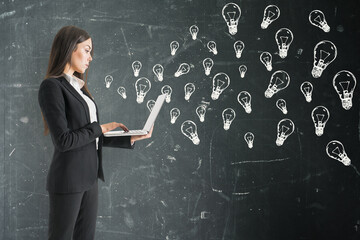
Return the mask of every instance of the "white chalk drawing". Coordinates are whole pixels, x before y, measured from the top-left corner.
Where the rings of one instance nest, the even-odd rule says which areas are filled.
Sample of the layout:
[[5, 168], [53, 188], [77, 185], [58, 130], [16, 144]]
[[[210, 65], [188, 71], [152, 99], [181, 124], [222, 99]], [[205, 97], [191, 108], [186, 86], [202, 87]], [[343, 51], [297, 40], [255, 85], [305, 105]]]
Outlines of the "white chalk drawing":
[[191, 96], [195, 91], [195, 89], [196, 89], [194, 84], [192, 83], [188, 83], [184, 86], [185, 98], [184, 96], [185, 100], [189, 101], [189, 100]]
[[222, 114], [223, 122], [223, 126], [224, 130], [228, 130], [230, 127], [232, 123], [236, 116], [236, 115], [235, 111], [231, 108], [227, 108], [223, 110]]
[[351, 160], [350, 159], [347, 155], [344, 148], [343, 144], [339, 141], [335, 140], [333, 140], [329, 142], [326, 147], [326, 152], [328, 156], [342, 163], [346, 166], [348, 166], [351, 164]]
[[286, 101], [283, 99], [279, 99], [276, 101], [276, 105], [278, 109], [281, 109], [279, 110], [283, 112], [282, 113], [286, 115], [288, 112], [286, 104]]
[[246, 113], [250, 114], [252, 110], [251, 105], [251, 97], [250, 93], [249, 93], [246, 91], [242, 91], [238, 94], [237, 99], [240, 104], [244, 109]]
[[143, 77], [141, 77], [135, 82], [135, 86], [137, 97], [136, 101], [140, 104], [141, 103], [143, 102], [146, 95], [151, 88], [151, 83], [147, 78]]
[[179, 69], [175, 72], [174, 76], [177, 77], [181, 76], [182, 75], [187, 74], [190, 70], [190, 65], [186, 63], [181, 63], [178, 68]]
[[213, 67], [214, 63], [212, 59], [210, 58], [205, 58], [203, 61], [203, 65], [205, 73], [206, 76], [210, 75], [212, 67]]
[[228, 30], [231, 35], [235, 35], [237, 32], [237, 28], [238, 24], [241, 14], [241, 10], [239, 6], [237, 4], [233, 3], [228, 3], [223, 7], [222, 11], [222, 15], [228, 27]]
[[128, 98], [127, 97], [126, 93], [126, 89], [124, 87], [120, 86], [117, 90], [118, 94], [124, 99]]
[[215, 42], [213, 41], [209, 41], [207, 44], [207, 46], [210, 52], [211, 52], [215, 55], [219, 54], [218, 53], [217, 47]]
[[295, 126], [291, 119], [283, 119], [278, 123], [277, 128], [277, 134], [276, 145], [278, 146], [282, 146], [285, 140], [294, 132]]
[[268, 5], [265, 9], [264, 11], [263, 18], [261, 25], [262, 30], [263, 29], [267, 29], [270, 24], [279, 18], [280, 14], [280, 9], [275, 5]]
[[313, 85], [310, 82], [306, 81], [301, 84], [300, 89], [303, 94], [305, 98], [306, 102], [311, 102], [312, 100]]
[[235, 42], [233, 46], [235, 51], [236, 57], [237, 58], [241, 58], [242, 53], [245, 47], [245, 44], [241, 41], [239, 40]]
[[211, 97], [213, 100], [217, 100], [222, 92], [228, 87], [230, 83], [230, 79], [228, 75], [226, 73], [220, 72], [222, 73], [217, 73], [213, 78], [213, 85]]
[[170, 44], [171, 55], [174, 56], [176, 53], [179, 47], [179, 43], [176, 41], [172, 41]]
[[247, 66], [245, 65], [240, 65], [239, 68], [240, 77], [243, 78], [244, 78], [247, 71]]
[[200, 216], [201, 219], [209, 219], [210, 217], [210, 212], [205, 211], [201, 211]]
[[142, 65], [140, 61], [135, 61], [132, 63], [132, 67], [133, 71], [135, 77], [138, 77], [139, 75], [139, 73], [142, 67]]
[[336, 91], [338, 94], [342, 104], [342, 106], [345, 110], [349, 110], [352, 106], [352, 102], [353, 94], [357, 82], [355, 76], [350, 72], [346, 70], [341, 70], [343, 71], [340, 71], [334, 76], [333, 81], [333, 86]]
[[337, 55], [337, 48], [331, 41], [325, 40], [318, 42], [314, 48], [314, 57], [313, 68], [311, 73], [314, 78], [319, 78], [322, 74], [322, 73], [327, 67], [331, 62], [333, 62]]
[[181, 132], [187, 137], [196, 145], [198, 145], [200, 142], [200, 140], [197, 133], [197, 128], [196, 124], [192, 121], [191, 120], [187, 120], [183, 122], [181, 126]]
[[285, 58], [287, 56], [289, 48], [293, 40], [293, 33], [287, 28], [282, 28], [278, 30], [275, 35], [275, 39], [278, 46], [279, 51], [279, 55], [281, 58]]
[[287, 72], [286, 72], [282, 70], [277, 70], [279, 71], [274, 72], [271, 77], [270, 82], [266, 91], [265, 92], [265, 96], [266, 98], [270, 98], [276, 93], [284, 89], [288, 86], [290, 82], [290, 78]]
[[166, 95], [165, 101], [168, 103], [172, 102], [171, 101], [172, 88], [168, 85], [164, 85], [161, 89], [161, 93], [163, 94], [167, 94]]
[[158, 64], [154, 65], [153, 69], [153, 73], [154, 73], [158, 80], [159, 81], [163, 81], [163, 75], [164, 69], [162, 65], [161, 64]]
[[317, 136], [321, 136], [323, 135], [325, 126], [330, 116], [330, 114], [327, 108], [323, 106], [316, 106], [312, 111], [311, 115], [315, 128], [315, 133]]
[[177, 108], [172, 108], [170, 111], [170, 116], [171, 122], [170, 120], [171, 124], [174, 124], [179, 116], [180, 116], [180, 110]]
[[325, 32], [329, 32], [330, 31], [330, 27], [327, 23], [323, 12], [319, 10], [314, 10], [310, 12], [309, 16], [309, 20], [311, 24], [315, 26], [320, 28], [321, 29]]
[[200, 122], [204, 122], [205, 121], [206, 107], [205, 105], [201, 105], [196, 108], [196, 113], [199, 118]]
[[268, 72], [269, 71], [272, 71], [272, 55], [268, 52], [262, 52], [260, 56], [260, 60], [266, 68]]
[[147, 103], [147, 107], [150, 112], [152, 111], [154, 104], [155, 106], [155, 101], [151, 99], [152, 100], [148, 100]]
[[197, 39], [197, 35], [199, 31], [199, 29], [196, 25], [192, 25], [189, 29], [191, 35], [193, 40], [196, 40]]
[[248, 146], [248, 148], [252, 149], [253, 147], [254, 138], [254, 134], [250, 132], [247, 132], [246, 134], [245, 132], [244, 139], [246, 142]]
[[113, 81], [113, 77], [111, 75], [107, 75], [106, 77], [105, 75], [105, 84], [106, 88], [110, 88], [111, 84]]

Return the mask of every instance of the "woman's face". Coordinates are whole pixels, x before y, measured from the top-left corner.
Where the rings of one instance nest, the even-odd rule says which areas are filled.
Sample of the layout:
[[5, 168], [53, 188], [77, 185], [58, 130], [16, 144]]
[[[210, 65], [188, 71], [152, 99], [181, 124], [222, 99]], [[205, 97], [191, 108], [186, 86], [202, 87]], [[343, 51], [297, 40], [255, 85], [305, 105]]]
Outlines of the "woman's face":
[[91, 38], [89, 38], [81, 43], [77, 44], [77, 48], [73, 52], [71, 58], [71, 69], [79, 73], [84, 73], [89, 66], [89, 65], [92, 60], [91, 54], [92, 44]]

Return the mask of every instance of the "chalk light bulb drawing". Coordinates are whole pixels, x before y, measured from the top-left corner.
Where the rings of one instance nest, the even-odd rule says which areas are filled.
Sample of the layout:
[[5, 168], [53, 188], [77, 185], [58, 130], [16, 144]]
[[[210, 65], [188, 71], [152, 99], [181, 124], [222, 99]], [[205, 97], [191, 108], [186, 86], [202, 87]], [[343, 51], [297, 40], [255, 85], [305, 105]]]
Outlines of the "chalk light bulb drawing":
[[204, 122], [205, 121], [206, 107], [202, 105], [201, 105], [197, 107], [196, 110], [196, 114], [198, 115], [200, 122]]
[[231, 35], [235, 35], [237, 32], [238, 23], [241, 15], [241, 10], [239, 6], [237, 4], [233, 3], [228, 3], [223, 7], [222, 11], [222, 15], [228, 27], [228, 30]]
[[236, 115], [235, 111], [231, 108], [227, 108], [223, 110], [222, 114], [223, 122], [223, 126], [224, 130], [228, 130], [230, 127], [232, 123], [236, 116]]
[[180, 110], [177, 108], [172, 108], [170, 111], [170, 117], [171, 121], [170, 119], [171, 124], [174, 124], [179, 116], [180, 116]]
[[111, 84], [113, 81], [113, 77], [111, 75], [107, 75], [106, 77], [105, 75], [105, 84], [106, 88], [110, 88]]
[[287, 56], [289, 48], [293, 40], [293, 34], [291, 30], [287, 28], [282, 28], [278, 30], [275, 35], [275, 39], [279, 50], [279, 56], [284, 59]]
[[247, 132], [246, 134], [245, 132], [244, 139], [246, 142], [248, 146], [248, 148], [252, 149], [253, 147], [254, 138], [254, 134], [250, 132]]
[[193, 93], [195, 92], [195, 88], [196, 89], [194, 84], [192, 83], [188, 83], [184, 86], [185, 98], [184, 96], [185, 100], [187, 100], [188, 101]]
[[146, 95], [151, 88], [151, 83], [147, 78], [143, 77], [141, 77], [135, 82], [135, 86], [137, 97], [136, 101], [140, 104], [141, 103], [143, 102]]
[[142, 67], [142, 65], [140, 61], [135, 61], [132, 63], [132, 67], [133, 71], [135, 77], [138, 77], [139, 75], [139, 73]]
[[327, 67], [330, 63], [334, 61], [337, 55], [337, 48], [331, 41], [325, 40], [318, 42], [314, 48], [314, 57], [313, 68], [311, 73], [314, 78], [318, 78], [321, 77], [322, 73]]
[[163, 94], [167, 94], [166, 95], [165, 101], [168, 103], [172, 102], [171, 101], [172, 88], [168, 85], [164, 85], [161, 89], [161, 93]]
[[346, 70], [341, 70], [343, 71], [340, 71], [334, 76], [333, 81], [333, 86], [336, 91], [338, 94], [342, 104], [342, 106], [345, 110], [349, 110], [352, 106], [352, 102], [353, 94], [357, 82], [355, 76], [350, 72]]
[[275, 5], [268, 5], [265, 9], [264, 11], [263, 18], [261, 25], [262, 30], [263, 29], [267, 29], [270, 24], [279, 18], [280, 14], [280, 9]]
[[207, 46], [210, 52], [211, 52], [215, 55], [219, 54], [218, 53], [217, 46], [215, 42], [213, 41], [209, 41], [207, 44]]
[[310, 82], [306, 81], [301, 84], [300, 89], [303, 94], [305, 98], [306, 102], [311, 102], [312, 100], [313, 85]]
[[316, 106], [312, 111], [311, 115], [315, 128], [315, 134], [318, 136], [322, 136], [324, 132], [324, 129], [328, 120], [330, 116], [330, 114], [327, 108], [323, 106]]
[[237, 58], [241, 58], [242, 53], [245, 47], [245, 44], [240, 40], [239, 40], [235, 42], [233, 46], [235, 51], [236, 57]]
[[192, 141], [195, 145], [199, 145], [200, 141], [199, 136], [198, 138], [197, 128], [196, 124], [192, 121], [191, 120], [187, 120], [183, 122], [181, 126], [181, 132]]
[[196, 25], [192, 25], [189, 29], [191, 35], [193, 40], [196, 40], [197, 39], [197, 35], [199, 31], [199, 29]]
[[265, 96], [266, 98], [270, 98], [276, 93], [284, 89], [288, 86], [290, 82], [290, 78], [287, 72], [286, 72], [282, 70], [277, 70], [279, 71], [274, 72], [271, 77], [267, 90], [265, 92]]
[[240, 104], [245, 110], [245, 112], [249, 114], [252, 110], [251, 105], [251, 97], [250, 93], [249, 93], [246, 91], [242, 91], [238, 94], [237, 99]]
[[276, 145], [278, 146], [282, 146], [285, 140], [294, 132], [295, 126], [291, 119], [283, 119], [278, 123], [277, 128], [277, 134]]
[[163, 77], [164, 69], [162, 65], [161, 64], [157, 64], [153, 66], [153, 72], [157, 78], [159, 82], [160, 81], [163, 81]]
[[174, 56], [176, 53], [179, 47], [179, 43], [176, 41], [172, 41], [170, 44], [171, 55]]
[[262, 52], [260, 56], [260, 60], [262, 64], [266, 67], [267, 71], [272, 71], [272, 55], [268, 52]]
[[276, 101], [276, 105], [278, 109], [281, 109], [279, 110], [283, 112], [282, 113], [286, 115], [288, 112], [286, 104], [286, 101], [283, 99], [279, 99]]
[[333, 140], [329, 142], [326, 147], [326, 152], [328, 156], [342, 163], [346, 166], [348, 166], [351, 164], [351, 160], [350, 159], [347, 155], [344, 148], [343, 144], [339, 141], [335, 140]]
[[117, 90], [118, 94], [124, 99], [128, 98], [127, 97], [126, 93], [126, 89], [124, 87], [120, 86]]
[[175, 72], [174, 76], [177, 77], [181, 76], [182, 75], [187, 74], [190, 70], [190, 65], [186, 63], [181, 63], [178, 68], [179, 69]]
[[210, 58], [205, 58], [203, 61], [203, 65], [205, 73], [206, 76], [210, 75], [212, 67], [213, 67], [214, 63], [212, 59]]
[[330, 30], [330, 26], [328, 25], [323, 12], [319, 10], [314, 10], [310, 12], [309, 16], [309, 20], [311, 24], [315, 26], [320, 28], [321, 29], [325, 32], [329, 32]]
[[147, 107], [150, 112], [152, 111], [154, 104], [155, 106], [155, 101], [151, 99], [152, 100], [148, 100], [147, 103]]
[[239, 69], [240, 77], [243, 78], [244, 78], [247, 71], [247, 66], [245, 65], [240, 65], [238, 71]]
[[230, 83], [230, 79], [228, 75], [226, 73], [220, 72], [222, 73], [217, 73], [213, 78], [213, 85], [211, 97], [213, 100], [217, 100], [222, 92], [228, 87]]

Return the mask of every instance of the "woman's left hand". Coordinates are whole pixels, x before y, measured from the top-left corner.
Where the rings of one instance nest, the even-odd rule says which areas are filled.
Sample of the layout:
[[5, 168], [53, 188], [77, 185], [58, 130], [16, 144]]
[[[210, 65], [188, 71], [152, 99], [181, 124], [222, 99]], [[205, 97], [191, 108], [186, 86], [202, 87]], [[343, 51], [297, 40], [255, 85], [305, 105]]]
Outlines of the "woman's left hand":
[[131, 142], [132, 144], [136, 141], [150, 138], [152, 135], [153, 130], [154, 126], [152, 126], [148, 134], [144, 135], [135, 135], [131, 136]]

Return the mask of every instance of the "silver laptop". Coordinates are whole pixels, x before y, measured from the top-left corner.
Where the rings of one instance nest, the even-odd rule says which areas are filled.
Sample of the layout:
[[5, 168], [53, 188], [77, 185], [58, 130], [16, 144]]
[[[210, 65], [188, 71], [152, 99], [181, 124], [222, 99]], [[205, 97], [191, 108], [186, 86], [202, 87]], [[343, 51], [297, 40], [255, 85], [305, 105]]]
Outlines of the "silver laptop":
[[118, 131], [110, 131], [103, 134], [107, 137], [124, 136], [140, 135], [144, 135], [148, 134], [156, 119], [164, 102], [166, 95], [167, 94], [163, 94], [158, 96], [154, 106], [153, 107], [151, 113], [150, 113], [146, 122], [142, 130], [130, 130], [126, 132], [122, 130]]

